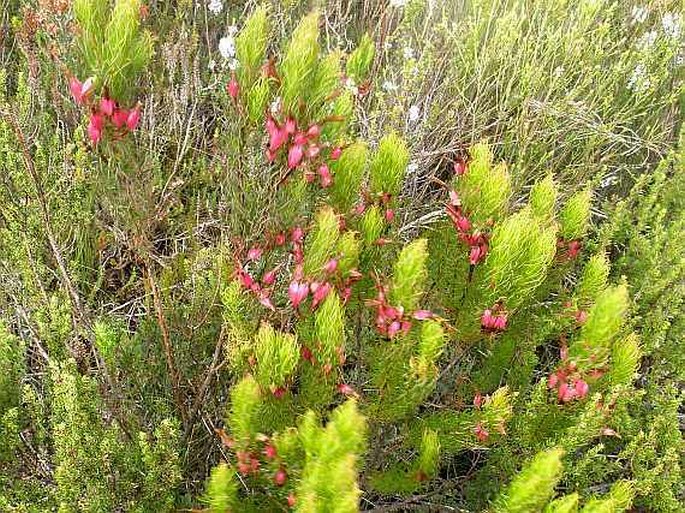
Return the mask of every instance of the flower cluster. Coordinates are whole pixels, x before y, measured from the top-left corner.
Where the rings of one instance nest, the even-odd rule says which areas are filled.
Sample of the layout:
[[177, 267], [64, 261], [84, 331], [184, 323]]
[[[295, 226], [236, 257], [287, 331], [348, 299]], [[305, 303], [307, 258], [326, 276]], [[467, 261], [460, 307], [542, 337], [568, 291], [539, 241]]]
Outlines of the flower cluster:
[[[315, 163], [316, 172], [308, 168], [304, 174], [306, 180], [310, 183], [314, 182], [318, 178], [322, 187], [326, 188], [332, 185], [333, 177], [328, 165], [324, 162], [317, 162], [317, 158], [321, 155], [322, 147], [318, 140], [321, 133], [321, 126], [315, 123], [310, 125], [306, 130], [300, 130], [295, 119], [291, 117], [286, 118], [285, 123], [279, 124], [271, 114], [266, 121], [266, 128], [269, 138], [269, 144], [266, 152], [267, 160], [272, 163], [276, 158], [280, 149], [287, 148], [287, 165], [290, 170], [300, 167], [304, 163], [308, 161]], [[336, 147], [332, 149], [329, 156], [331, 160], [337, 160], [340, 156], [342, 150]]]
[[[553, 373], [549, 375], [547, 384], [549, 389], [556, 389], [558, 400], [563, 403], [569, 402], [575, 399], [581, 399], [587, 396], [589, 389], [588, 383], [582, 378], [575, 362], [569, 361], [568, 354], [568, 350], [566, 346], [562, 346], [560, 353], [563, 366]], [[602, 372], [596, 369], [593, 373], [593, 377], [600, 377]]]
[[90, 105], [91, 111], [87, 132], [93, 144], [98, 144], [102, 138], [108, 120], [114, 128], [117, 135], [122, 135], [129, 131], [135, 130], [140, 119], [140, 104], [130, 110], [120, 107], [116, 101], [105, 94], [100, 98], [99, 102], [91, 101], [95, 79], [91, 77], [82, 83], [76, 78], [72, 77], [69, 84], [72, 96], [78, 105]]
[[490, 309], [486, 309], [481, 316], [481, 326], [483, 331], [491, 333], [500, 332], [506, 329], [508, 317], [507, 313], [503, 308], [501, 304], [497, 304]]
[[472, 224], [461, 208], [461, 203], [456, 191], [450, 190], [449, 194], [450, 200], [446, 207], [446, 211], [457, 231], [459, 238], [470, 247], [469, 259], [470, 265], [476, 265], [484, 259], [488, 251], [488, 235], [478, 230], [472, 229]]
[[367, 301], [367, 304], [376, 308], [376, 329], [382, 335], [391, 339], [395, 337], [398, 333], [408, 334], [412, 327], [412, 319], [421, 321], [436, 317], [433, 313], [427, 310], [417, 310], [410, 315], [407, 314], [402, 306], [392, 306], [387, 299], [387, 289], [381, 284], [377, 284], [378, 293], [376, 299]]

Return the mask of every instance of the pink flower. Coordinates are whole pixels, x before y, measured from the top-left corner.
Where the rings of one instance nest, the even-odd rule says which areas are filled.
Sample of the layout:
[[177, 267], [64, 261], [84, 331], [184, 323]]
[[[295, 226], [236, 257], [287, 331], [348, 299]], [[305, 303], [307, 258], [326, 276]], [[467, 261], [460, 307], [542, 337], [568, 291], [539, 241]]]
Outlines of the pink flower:
[[304, 146], [308, 142], [308, 138], [306, 134], [306, 133], [299, 132], [297, 133], [296, 133], [293, 139], [293, 144], [298, 145]]
[[238, 277], [242, 285], [247, 289], [251, 289], [254, 284], [254, 280], [253, 279], [248, 273], [241, 269], [241, 270], [238, 271]]
[[568, 247], [568, 256], [571, 260], [572, 259], [576, 258], [580, 252], [582, 248], [582, 245], [580, 241], [576, 240], [573, 240], [569, 242]]
[[139, 106], [130, 111], [126, 120], [126, 124], [128, 129], [132, 131], [136, 129], [140, 118], [140, 111]]
[[272, 117], [268, 117], [266, 123], [266, 128], [269, 135], [269, 152], [270, 157], [269, 160], [272, 161], [275, 156], [275, 152], [288, 140], [288, 134], [285, 127], [279, 127], [278, 125]]
[[549, 389], [555, 388], [558, 384], [559, 383], [559, 379], [556, 373], [551, 373], [548, 378], [547, 385]]
[[290, 135], [294, 134], [297, 130], [297, 124], [295, 119], [291, 117], [288, 117], [286, 121], [285, 126], [285, 130], [286, 134]]
[[320, 135], [321, 131], [320, 125], [314, 124], [309, 127], [307, 131], [307, 135], [312, 138], [316, 138]]
[[267, 459], [272, 460], [276, 458], [277, 456], [277, 452], [276, 447], [270, 444], [266, 444], [264, 448], [263, 453]]
[[471, 265], [475, 265], [481, 260], [482, 256], [482, 252], [480, 246], [473, 246], [470, 251], [469, 260], [469, 261]]
[[273, 269], [272, 270], [264, 274], [262, 278], [262, 282], [267, 286], [271, 285], [275, 282], [277, 269]]
[[385, 218], [388, 223], [392, 223], [392, 222], [394, 219], [395, 215], [394, 210], [389, 208], [390, 209], [386, 209], [385, 214]]
[[345, 287], [341, 295], [342, 297], [343, 303], [346, 304], [349, 300], [350, 299], [352, 290], [351, 287]]
[[311, 286], [311, 290], [313, 295], [312, 308], [316, 308], [327, 296], [330, 292], [332, 288], [331, 284], [328, 281], [322, 284], [318, 284], [317, 285], [315, 281]]
[[236, 100], [238, 96], [240, 87], [239, 86], [237, 79], [236, 81], [235, 73], [233, 73], [230, 80], [227, 85], [227, 91], [230, 97], [234, 100]]
[[271, 299], [267, 295], [261, 294], [260, 293], [259, 300], [260, 304], [261, 304], [267, 308], [272, 311], [276, 311], [275, 307]]
[[79, 104], [83, 104], [89, 95], [92, 91], [94, 83], [94, 78], [92, 77], [88, 78], [83, 84], [76, 78], [74, 77], [70, 79], [70, 91], [75, 101]]
[[481, 317], [481, 323], [482, 327], [487, 328], [492, 328], [494, 323], [494, 318], [490, 309], [486, 309], [483, 313]]
[[322, 187], [327, 188], [332, 184], [332, 177], [329, 169], [326, 164], [322, 164], [318, 169], [318, 173], [320, 177]]
[[575, 398], [577, 394], [575, 388], [567, 383], [562, 383], [559, 388], [558, 393], [558, 397], [560, 401], [564, 402], [568, 402]]
[[504, 313], [495, 317], [494, 320], [493, 324], [493, 328], [500, 331], [504, 330], [506, 327], [507, 321], [507, 317]]
[[480, 409], [483, 403], [483, 398], [481, 394], [480, 393], [476, 393], [475, 397], [474, 395], [473, 403], [476, 408]]
[[431, 311], [427, 310], [418, 310], [413, 313], [413, 318], [417, 320], [425, 320], [430, 319], [434, 317], [434, 315]]
[[410, 332], [412, 325], [411, 321], [406, 320], [402, 320], [404, 321], [401, 321], [401, 328], [402, 332], [406, 335]]
[[112, 117], [112, 122], [116, 127], [116, 128], [120, 129], [126, 125], [129, 114], [129, 112], [125, 109], [118, 108], [113, 111]]
[[308, 147], [307, 152], [307, 157], [310, 159], [314, 159], [318, 156], [320, 152], [320, 148], [319, 146], [314, 144], [310, 144]]
[[560, 348], [560, 359], [563, 360], [567, 360], [569, 355], [569, 351], [567, 346], [564, 343]]
[[583, 380], [582, 379], [578, 379], [574, 384], [575, 390], [577, 391], [578, 397], [582, 398], [586, 396], [587, 395], [589, 391], [589, 387], [587, 383]]
[[480, 442], [484, 442], [488, 439], [489, 435], [488, 431], [484, 428], [480, 422], [478, 422], [475, 427], [474, 430], [476, 437]]
[[357, 215], [362, 215], [366, 209], [366, 205], [363, 203], [361, 203], [354, 207], [353, 212], [354, 213]]
[[274, 482], [278, 487], [282, 486], [286, 483], [287, 479], [287, 473], [282, 468], [278, 470], [277, 471], [274, 476]]
[[247, 256], [248, 260], [255, 261], [260, 259], [263, 253], [262, 249], [258, 247], [252, 247], [248, 252]]
[[341, 383], [337, 385], [337, 390], [342, 394], [347, 396], [356, 395], [356, 394], [353, 388], [349, 385], [344, 383]]
[[587, 311], [582, 310], [578, 310], [575, 314], [575, 319], [577, 323], [582, 325], [586, 322], [588, 315]]
[[300, 226], [296, 226], [292, 231], [291, 236], [291, 241], [294, 243], [301, 243], [303, 239], [304, 235], [304, 231], [303, 230]]
[[340, 158], [342, 151], [343, 150], [339, 147], [334, 147], [331, 153], [331, 159], [333, 160], [337, 160]]
[[277, 399], [281, 399], [285, 394], [286, 393], [286, 389], [284, 387], [280, 386], [275, 388], [272, 391], [273, 396]]
[[115, 108], [115, 101], [109, 98], [103, 97], [100, 102], [100, 109], [101, 113], [107, 116], [112, 116]]
[[281, 246], [285, 244], [286, 240], [286, 236], [284, 232], [279, 232], [275, 237], [274, 241], [277, 246]]
[[401, 329], [401, 323], [398, 321], [393, 321], [389, 326], [387, 329], [387, 333], [388, 337], [392, 339]]
[[302, 145], [292, 145], [288, 153], [288, 158], [287, 160], [289, 169], [293, 169], [299, 166], [302, 160], [304, 155], [304, 151]]
[[334, 273], [337, 269], [338, 265], [338, 260], [334, 258], [331, 258], [324, 266], [324, 271], [329, 274], [330, 274]]
[[104, 127], [104, 119], [101, 114], [93, 113], [95, 114], [91, 114], [89, 122], [87, 129], [88, 134], [93, 144], [97, 144], [101, 140], [103, 127]]
[[457, 176], [462, 176], [466, 171], [466, 166], [464, 161], [462, 160], [458, 160], [454, 162], [453, 167], [454, 171]]
[[296, 310], [303, 300], [308, 296], [309, 292], [309, 286], [305, 283], [300, 282], [294, 279], [290, 284], [288, 290], [288, 295], [290, 299], [292, 305]]
[[456, 222], [456, 226], [459, 231], [465, 232], [471, 229], [471, 224], [468, 218], [462, 215], [462, 216], [458, 217]]

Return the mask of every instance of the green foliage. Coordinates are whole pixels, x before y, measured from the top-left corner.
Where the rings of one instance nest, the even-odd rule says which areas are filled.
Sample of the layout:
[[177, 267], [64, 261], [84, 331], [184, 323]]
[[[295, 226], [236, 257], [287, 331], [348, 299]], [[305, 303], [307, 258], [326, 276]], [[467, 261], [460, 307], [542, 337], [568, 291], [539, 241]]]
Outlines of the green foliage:
[[356, 482], [356, 470], [360, 456], [365, 444], [366, 423], [364, 417], [359, 413], [355, 400], [349, 400], [334, 410], [326, 427], [322, 428], [318, 426], [314, 414], [310, 412], [304, 418], [299, 428], [300, 435], [306, 456], [301, 480], [297, 490], [297, 512], [326, 512], [330, 511], [349, 512], [358, 511], [358, 503], [361, 492]]
[[233, 509], [239, 504], [238, 497], [238, 484], [234, 478], [234, 471], [227, 464], [223, 463], [213, 468], [207, 483], [207, 487], [205, 491], [204, 502], [209, 506], [211, 513], [224, 513]]
[[[235, 39], [236, 58], [240, 64], [238, 71], [238, 78], [240, 86], [243, 91], [248, 91], [248, 105], [252, 105], [249, 109], [252, 120], [257, 117], [257, 112], [262, 113], [266, 103], [266, 95], [268, 91], [268, 81], [257, 79], [262, 64], [265, 59], [268, 39], [268, 20], [266, 6], [259, 6], [250, 14], [240, 32]], [[261, 106], [261, 110], [257, 111], [257, 106]]]
[[541, 512], [548, 501], [553, 495], [555, 487], [561, 476], [562, 468], [562, 458], [564, 451], [560, 448], [554, 448], [536, 455], [513, 480], [497, 501], [495, 511], [511, 513], [524, 513]]
[[575, 513], [578, 511], [578, 507], [579, 497], [577, 493], [575, 493], [559, 498], [549, 503], [545, 508], [544, 513]]
[[262, 395], [257, 382], [253, 377], [248, 375], [236, 384], [231, 391], [231, 397], [230, 410], [227, 415], [227, 422], [231, 428], [231, 432], [235, 440], [242, 445], [247, 445], [259, 431], [258, 414], [262, 401]]
[[454, 184], [466, 213], [472, 221], [478, 225], [482, 225], [489, 221], [497, 221], [505, 214], [511, 195], [511, 177], [505, 164], [493, 165], [493, 155], [489, 146], [485, 143], [476, 143], [470, 150], [470, 158], [467, 171], [463, 176], [455, 176]]
[[373, 41], [368, 34], [364, 34], [356, 49], [350, 55], [347, 61], [346, 68], [346, 73], [348, 77], [353, 79], [357, 84], [366, 78], [372, 65], [375, 53], [375, 46]]
[[370, 169], [369, 187], [371, 192], [376, 194], [387, 193], [394, 197], [399, 193], [409, 159], [409, 154], [406, 144], [400, 136], [394, 133], [382, 137], [377, 150], [371, 162]]
[[560, 236], [566, 240], [577, 240], [582, 238], [586, 233], [589, 227], [591, 202], [592, 200], [592, 190], [586, 189], [576, 193], [570, 197], [564, 205], [560, 212]]
[[545, 179], [536, 183], [531, 190], [529, 202], [533, 215], [542, 221], [549, 222], [554, 218], [557, 198], [557, 189], [552, 175], [548, 175]]
[[366, 145], [361, 142], [357, 142], [344, 149], [339, 159], [330, 164], [330, 168], [333, 174], [334, 180], [330, 192], [332, 201], [337, 210], [341, 212], [349, 212], [357, 200], [368, 157], [368, 150]]
[[318, 35], [319, 13], [312, 13], [302, 19], [295, 30], [285, 51], [281, 67], [282, 80], [281, 95], [286, 111], [294, 112], [298, 106], [298, 101], [305, 101], [316, 70], [316, 65], [319, 53]]
[[606, 254], [602, 252], [592, 256], [585, 265], [581, 279], [575, 290], [575, 295], [584, 306], [591, 304], [598, 295], [606, 288], [608, 276], [610, 271], [609, 264]]
[[85, 75], [96, 77], [98, 86], [107, 90], [112, 97], [118, 99], [126, 99], [132, 95], [132, 87], [138, 75], [145, 67], [153, 54], [153, 46], [151, 33], [140, 30], [140, 15], [142, 3], [138, 0], [117, 0], [112, 8], [107, 0], [76, 0], [73, 5], [74, 13], [80, 29], [79, 44], [82, 59], [86, 68]]
[[417, 309], [420, 299], [423, 294], [427, 276], [426, 267], [426, 261], [428, 256], [427, 249], [427, 241], [424, 239], [418, 239], [402, 249], [394, 266], [392, 286], [390, 293], [391, 303], [402, 307], [406, 313], [410, 313]]
[[317, 276], [322, 274], [324, 265], [333, 257], [336, 246], [339, 236], [338, 223], [338, 219], [332, 208], [324, 208], [317, 213], [316, 220], [316, 224], [312, 233], [307, 237], [305, 253], [304, 270], [305, 274], [309, 276]]
[[256, 335], [254, 344], [256, 365], [255, 379], [263, 389], [275, 390], [281, 387], [285, 387], [291, 379], [299, 361], [299, 345], [293, 335], [276, 332], [270, 325], [263, 324]]

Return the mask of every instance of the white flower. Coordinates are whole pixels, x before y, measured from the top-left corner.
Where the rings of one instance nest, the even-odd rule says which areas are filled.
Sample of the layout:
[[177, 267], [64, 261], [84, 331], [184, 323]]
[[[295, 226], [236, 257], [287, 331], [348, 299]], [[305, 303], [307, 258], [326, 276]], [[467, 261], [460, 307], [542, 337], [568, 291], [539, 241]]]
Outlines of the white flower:
[[646, 50], [652, 47], [657, 39], [658, 35], [656, 31], [652, 30], [652, 31], [644, 33], [638, 40], [636, 45], [638, 49]]
[[208, 69], [212, 72], [214, 72], [216, 67], [216, 61], [214, 60], [210, 60], [210, 61], [208, 64]]
[[236, 35], [238, 31], [238, 27], [234, 25], [232, 25], [228, 27], [227, 30], [229, 36], [235, 36], [235, 33]]
[[669, 37], [673, 39], [677, 39], [680, 37], [681, 29], [681, 23], [680, 16], [677, 14], [668, 12], [664, 15], [662, 19], [662, 26], [665, 34]]
[[635, 68], [627, 84], [628, 88], [635, 92], [641, 92], [647, 90], [650, 86], [650, 81], [647, 75], [647, 69], [644, 63], [639, 63]]
[[414, 51], [411, 47], [408, 46], [404, 48], [403, 53], [405, 59], [410, 60], [408, 59], [413, 59], [415, 54]]
[[276, 115], [280, 113], [281, 107], [281, 103], [282, 101], [280, 96], [274, 99], [274, 100], [270, 105], [270, 110], [271, 114], [275, 116]]
[[228, 68], [232, 71], [234, 71], [238, 69], [240, 63], [239, 62], [236, 58], [231, 58], [233, 59], [228, 60], [227, 64]]
[[418, 170], [418, 164], [415, 162], [410, 162], [407, 167], [406, 170], [406, 174], [409, 175], [415, 174]]
[[407, 4], [407, 0], [390, 0], [390, 4], [388, 4], [392, 7], [396, 7], [398, 8], [403, 7]]
[[398, 86], [392, 82], [388, 80], [387, 79], [384, 83], [383, 81], [382, 88], [387, 92], [393, 92], [398, 90]]
[[359, 94], [359, 90], [354, 81], [352, 78], [347, 78], [345, 82], [345, 86], [348, 91], [352, 92], [353, 95], [356, 96]]
[[236, 50], [235, 45], [235, 40], [232, 35], [220, 38], [218, 48], [220, 53], [224, 59], [230, 59], [235, 57]]
[[631, 12], [632, 20], [632, 24], [643, 23], [647, 19], [649, 12], [646, 6], [634, 6]]
[[413, 105], [409, 108], [408, 113], [408, 119], [410, 123], [414, 123], [415, 122], [419, 119], [420, 115], [420, 109], [417, 105]]
[[208, 9], [214, 14], [220, 14], [223, 9], [223, 4], [222, 0], [210, 0], [208, 4]]

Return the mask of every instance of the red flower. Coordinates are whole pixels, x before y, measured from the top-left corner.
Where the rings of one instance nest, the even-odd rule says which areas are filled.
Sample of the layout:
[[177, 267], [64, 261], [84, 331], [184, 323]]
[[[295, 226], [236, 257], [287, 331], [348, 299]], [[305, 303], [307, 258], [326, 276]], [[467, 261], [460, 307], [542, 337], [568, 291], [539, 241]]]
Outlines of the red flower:
[[339, 147], [334, 147], [331, 153], [331, 159], [333, 160], [337, 160], [340, 158], [342, 151], [343, 150]]
[[236, 78], [235, 73], [232, 73], [231, 78], [227, 85], [227, 91], [230, 97], [234, 100], [236, 100], [238, 96], [240, 87]]
[[93, 113], [90, 117], [89, 123], [87, 129], [88, 134], [93, 144], [98, 144], [102, 137], [102, 133], [104, 125], [104, 119], [101, 114], [97, 113]]
[[288, 157], [287, 161], [289, 169], [293, 169], [299, 166], [304, 156], [304, 150], [302, 145], [294, 144], [290, 149], [288, 153]]
[[332, 183], [332, 176], [330, 172], [329, 168], [326, 164], [322, 164], [318, 169], [318, 173], [320, 177], [322, 187], [325, 188], [329, 187]]

